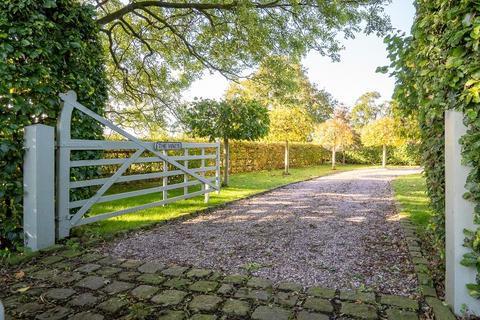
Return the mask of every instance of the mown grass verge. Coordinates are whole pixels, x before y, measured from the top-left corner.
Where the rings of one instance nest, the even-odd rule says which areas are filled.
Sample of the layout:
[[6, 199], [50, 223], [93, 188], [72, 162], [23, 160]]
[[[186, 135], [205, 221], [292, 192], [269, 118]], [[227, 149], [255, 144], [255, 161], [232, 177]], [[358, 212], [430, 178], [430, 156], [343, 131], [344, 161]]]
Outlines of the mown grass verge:
[[[290, 175], [283, 175], [282, 170], [265, 171], [235, 174], [231, 176], [229, 187], [222, 188], [220, 194], [211, 193], [209, 203], [205, 205], [203, 196], [181, 201], [164, 206], [148, 209], [87, 225], [74, 229], [74, 234], [81, 235], [101, 236], [146, 227], [150, 225], [189, 215], [193, 213], [256, 194], [284, 185], [330, 174], [356, 169], [365, 168], [365, 165], [348, 165], [338, 166], [336, 170], [331, 170], [329, 165], [301, 168], [293, 168]], [[92, 211], [92, 215], [124, 209], [130, 207], [161, 200], [161, 192], [147, 195], [105, 203], [95, 205]], [[173, 190], [168, 193], [169, 197], [180, 195], [184, 190]], [[116, 189], [115, 192], [129, 191], [128, 185]]]
[[420, 227], [427, 227], [432, 213], [429, 207], [429, 200], [426, 193], [426, 186], [424, 177], [420, 174], [412, 174], [414, 175], [409, 175], [397, 177], [393, 182], [393, 187], [396, 201], [400, 204], [400, 215], [409, 217], [413, 223]]

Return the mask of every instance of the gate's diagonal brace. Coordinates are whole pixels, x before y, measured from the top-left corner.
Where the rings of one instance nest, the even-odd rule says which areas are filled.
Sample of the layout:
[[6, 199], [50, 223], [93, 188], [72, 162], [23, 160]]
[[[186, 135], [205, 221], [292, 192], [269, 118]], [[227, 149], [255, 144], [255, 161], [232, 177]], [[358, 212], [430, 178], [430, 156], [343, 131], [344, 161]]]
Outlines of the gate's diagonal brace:
[[88, 200], [72, 217], [70, 221], [72, 226], [76, 224], [83, 216], [100, 198], [120, 177], [129, 167], [133, 162], [139, 158], [141, 154], [146, 150], [142, 148], [137, 150], [132, 156], [125, 161], [115, 173], [110, 177], [108, 182], [107, 182], [97, 191], [95, 195]]
[[167, 162], [202, 182], [207, 185], [211, 187], [215, 190], [219, 190], [220, 187], [213, 182], [187, 168], [176, 161], [171, 159], [167, 156], [163, 155], [148, 144], [136, 138], [124, 130], [118, 127], [114, 124], [108, 120], [98, 115], [84, 106], [77, 102], [76, 97], [76, 92], [70, 91], [65, 94], [60, 94], [61, 99], [66, 103], [70, 104], [77, 109], [118, 133], [139, 145], [139, 147], [143, 148], [149, 151], [157, 156], [161, 159]]

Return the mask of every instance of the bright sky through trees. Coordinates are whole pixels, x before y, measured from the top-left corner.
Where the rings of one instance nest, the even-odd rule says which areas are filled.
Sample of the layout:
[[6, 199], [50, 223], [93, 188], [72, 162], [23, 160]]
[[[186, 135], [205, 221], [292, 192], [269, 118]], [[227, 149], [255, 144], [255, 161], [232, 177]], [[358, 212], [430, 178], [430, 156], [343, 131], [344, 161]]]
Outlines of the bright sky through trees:
[[[375, 73], [376, 67], [389, 64], [386, 48], [382, 38], [372, 35], [357, 34], [356, 39], [343, 41], [345, 48], [341, 53], [341, 61], [337, 63], [332, 62], [329, 58], [323, 57], [316, 53], [309, 54], [303, 61], [303, 65], [308, 71], [309, 78], [321, 88], [325, 88], [329, 92], [340, 102], [344, 103], [351, 107], [359, 96], [368, 91], [377, 91], [382, 95], [381, 100], [390, 99], [394, 89], [394, 79], [387, 76], [389, 75]], [[187, 101], [196, 97], [220, 99], [228, 86], [228, 81], [219, 74], [206, 74], [202, 80], [195, 82], [189, 90], [183, 95]], [[415, 12], [412, 0], [394, 0], [386, 9], [391, 18], [393, 27], [409, 33], [413, 20]]]

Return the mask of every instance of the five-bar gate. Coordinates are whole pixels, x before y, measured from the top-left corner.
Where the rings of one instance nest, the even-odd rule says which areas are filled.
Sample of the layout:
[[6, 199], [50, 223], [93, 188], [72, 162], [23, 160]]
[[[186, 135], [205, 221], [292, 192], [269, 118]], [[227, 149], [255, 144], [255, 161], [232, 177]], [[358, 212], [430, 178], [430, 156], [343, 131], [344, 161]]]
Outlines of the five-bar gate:
[[[220, 143], [149, 142], [141, 140], [90, 110], [78, 102], [75, 92], [71, 91], [60, 95], [63, 105], [57, 126], [56, 157], [56, 231], [58, 239], [67, 237], [73, 227], [98, 221], [198, 196], [204, 195], [207, 202], [209, 192], [220, 191]], [[48, 152], [49, 147], [41, 148], [38, 143], [45, 144], [45, 141], [38, 141], [46, 126], [26, 129], [26, 144], [32, 148], [27, 148], [25, 172], [33, 182], [25, 182], [25, 196], [24, 219], [32, 222], [25, 226], [26, 244], [35, 251], [51, 243], [52, 235], [42, 235], [43, 229], [48, 232], [53, 228], [45, 227], [49, 223], [37, 215], [48, 215], [53, 206], [37, 200], [41, 197], [38, 180], [49, 180], [41, 177], [44, 171], [37, 167], [31, 168], [29, 164], [40, 158], [52, 159]], [[121, 141], [71, 139], [72, 115], [75, 109], [94, 119], [125, 139]], [[87, 215], [96, 204], [145, 195], [159, 193], [158, 200], [116, 211], [92, 215]], [[75, 168], [87, 167], [92, 168], [104, 168], [109, 166], [114, 168], [112, 175], [77, 181], [72, 173]], [[97, 149], [100, 156], [113, 150], [121, 150], [128, 153], [126, 157], [73, 160], [71, 153]], [[148, 187], [136, 190], [110, 194], [106, 192], [116, 183], [134, 182], [142, 180], [154, 181]], [[97, 188], [93, 195], [85, 199], [71, 200], [71, 194], [78, 188]], [[127, 174], [132, 165], [157, 164], [155, 172]], [[169, 198], [169, 191], [178, 189], [182, 191]], [[37, 178], [32, 180], [31, 174], [37, 175]], [[36, 152], [33, 156], [30, 152]], [[43, 188], [48, 191], [49, 187]]]

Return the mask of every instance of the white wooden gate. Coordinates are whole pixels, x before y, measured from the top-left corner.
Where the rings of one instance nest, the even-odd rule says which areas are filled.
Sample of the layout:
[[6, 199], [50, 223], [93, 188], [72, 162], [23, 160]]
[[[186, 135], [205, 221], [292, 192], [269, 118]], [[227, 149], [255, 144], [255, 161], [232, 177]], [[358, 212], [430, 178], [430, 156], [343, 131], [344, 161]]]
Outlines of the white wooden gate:
[[[56, 140], [56, 222], [57, 238], [61, 239], [68, 236], [71, 228], [78, 226], [134, 212], [140, 210], [168, 204], [176, 201], [204, 195], [207, 202], [209, 192], [220, 191], [220, 143], [147, 142], [139, 140], [131, 134], [90, 110], [79, 103], [75, 92], [70, 91], [60, 95], [63, 105], [57, 126]], [[75, 109], [94, 119], [127, 140], [121, 141], [71, 139], [71, 119]], [[161, 196], [157, 201], [120, 210], [89, 216], [87, 215], [95, 204], [144, 195], [161, 192]], [[118, 166], [111, 176], [78, 181], [71, 181], [71, 169], [88, 166], [113, 166]], [[109, 158], [90, 160], [72, 160], [72, 153], [80, 150], [130, 150], [129, 157], [121, 158]], [[161, 179], [161, 185], [138, 190], [111, 194], [105, 194], [108, 189], [116, 183], [138, 181], [148, 179]], [[134, 174], [124, 174], [133, 164], [160, 163], [162, 168], [157, 172]], [[72, 189], [98, 186], [99, 188], [93, 196], [87, 199], [71, 201], [70, 197]], [[47, 205], [42, 208], [27, 207], [24, 212], [24, 217], [29, 215], [36, 214], [49, 210]], [[25, 197], [39, 198], [38, 185], [34, 185], [30, 191], [26, 185]], [[34, 241], [41, 237], [41, 230], [25, 230], [27, 236]], [[168, 198], [168, 190], [183, 189], [183, 194]], [[169, 177], [183, 176], [183, 181], [170, 184]], [[188, 165], [193, 161], [201, 165], [193, 168]], [[190, 186], [199, 186], [195, 191], [189, 191]], [[32, 225], [40, 221], [47, 221], [37, 218]], [[39, 174], [37, 167], [34, 174]], [[147, 152], [149, 156], [141, 156]], [[34, 150], [42, 149], [37, 146]], [[31, 176], [31, 172], [25, 174]], [[32, 131], [27, 128], [27, 132]]]

